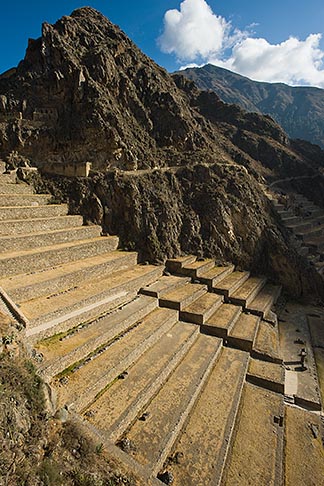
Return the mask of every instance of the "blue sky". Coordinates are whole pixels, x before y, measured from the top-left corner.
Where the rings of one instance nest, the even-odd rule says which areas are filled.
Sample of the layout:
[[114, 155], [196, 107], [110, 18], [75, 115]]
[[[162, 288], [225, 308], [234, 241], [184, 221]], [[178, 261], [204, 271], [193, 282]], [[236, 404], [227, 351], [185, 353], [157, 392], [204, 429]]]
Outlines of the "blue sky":
[[99, 10], [122, 28], [131, 39], [150, 57], [170, 71], [189, 65], [201, 65], [211, 62], [256, 79], [268, 81], [282, 81], [291, 84], [309, 84], [324, 87], [324, 40], [311, 34], [324, 34], [324, 0], [285, 0], [259, 1], [223, 0], [142, 0], [138, 2], [131, 0], [89, 0], [84, 3], [77, 0], [58, 0], [51, 2], [45, 0], [11, 1], [3, 0], [1, 8], [0, 29], [1, 54], [0, 59], [0, 73], [15, 65], [23, 58], [28, 37], [39, 38], [42, 21], [53, 23], [62, 16], [67, 15], [76, 8], [87, 4]]

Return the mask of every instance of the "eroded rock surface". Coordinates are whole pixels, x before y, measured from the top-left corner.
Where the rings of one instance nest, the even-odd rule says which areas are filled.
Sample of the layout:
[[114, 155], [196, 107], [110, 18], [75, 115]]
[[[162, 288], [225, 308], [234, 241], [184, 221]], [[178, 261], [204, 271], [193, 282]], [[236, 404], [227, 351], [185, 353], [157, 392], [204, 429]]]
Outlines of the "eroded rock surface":
[[105, 233], [119, 235], [121, 247], [139, 251], [141, 261], [160, 262], [183, 253], [216, 258], [219, 263], [230, 261], [242, 269], [251, 269], [263, 274], [284, 285], [285, 290], [295, 297], [311, 297], [317, 299], [324, 295], [323, 282], [312, 266], [303, 261], [291, 245], [289, 234], [281, 223], [270, 202], [260, 190], [260, 186], [244, 168], [234, 165], [204, 165], [200, 164], [187, 168], [147, 171], [113, 171], [86, 179], [71, 179], [44, 175], [41, 187], [47, 186], [57, 200], [69, 200], [71, 213], [82, 214], [86, 223], [101, 223]]

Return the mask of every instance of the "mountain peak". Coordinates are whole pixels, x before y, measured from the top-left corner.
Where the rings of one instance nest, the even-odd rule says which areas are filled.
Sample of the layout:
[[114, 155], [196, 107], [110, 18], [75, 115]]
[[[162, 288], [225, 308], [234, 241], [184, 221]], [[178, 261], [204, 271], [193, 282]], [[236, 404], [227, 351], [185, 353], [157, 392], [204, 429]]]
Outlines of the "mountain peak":
[[84, 160], [91, 161], [97, 167], [149, 167], [162, 162], [165, 156], [160, 152], [166, 147], [173, 147], [173, 152], [210, 147], [212, 141], [196, 120], [197, 115], [190, 107], [184, 93], [178, 89], [171, 76], [141, 52], [123, 32], [95, 9], [85, 7], [76, 10], [69, 16], [64, 16], [54, 24], [43, 23], [41, 39], [30, 40], [25, 57], [12, 76], [0, 79], [0, 95], [4, 95], [3, 114], [17, 113], [20, 119], [17, 137], [0, 136], [0, 150], [7, 152], [13, 150], [22, 151], [37, 163], [45, 158], [56, 161], [69, 160], [77, 161]]

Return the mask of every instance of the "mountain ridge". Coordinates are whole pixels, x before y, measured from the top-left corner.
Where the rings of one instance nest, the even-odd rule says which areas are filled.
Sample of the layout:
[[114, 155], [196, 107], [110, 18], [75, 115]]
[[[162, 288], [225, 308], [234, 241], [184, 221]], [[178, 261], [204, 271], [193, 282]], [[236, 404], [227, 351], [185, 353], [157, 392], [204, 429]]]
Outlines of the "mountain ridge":
[[179, 72], [195, 82], [200, 89], [210, 89], [216, 92], [223, 101], [237, 104], [246, 110], [269, 115], [284, 129], [291, 138], [305, 139], [324, 148], [324, 90], [316, 87], [300, 86], [290, 86], [284, 83], [270, 83], [257, 81], [214, 65], [209, 64], [200, 68], [188, 68]]

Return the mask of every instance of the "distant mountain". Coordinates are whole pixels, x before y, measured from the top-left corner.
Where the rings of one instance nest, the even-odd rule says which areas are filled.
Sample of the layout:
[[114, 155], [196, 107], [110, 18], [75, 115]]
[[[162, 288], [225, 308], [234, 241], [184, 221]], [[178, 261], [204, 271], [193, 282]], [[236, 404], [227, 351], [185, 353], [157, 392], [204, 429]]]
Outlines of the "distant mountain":
[[275, 83], [257, 82], [222, 68], [211, 65], [207, 65], [201, 68], [189, 68], [180, 72], [192, 81], [201, 89], [215, 91], [224, 102], [237, 104], [246, 110], [270, 115], [280, 124], [291, 138], [303, 139], [319, 145], [324, 149], [324, 89], [309, 87], [292, 87], [282, 83]]

